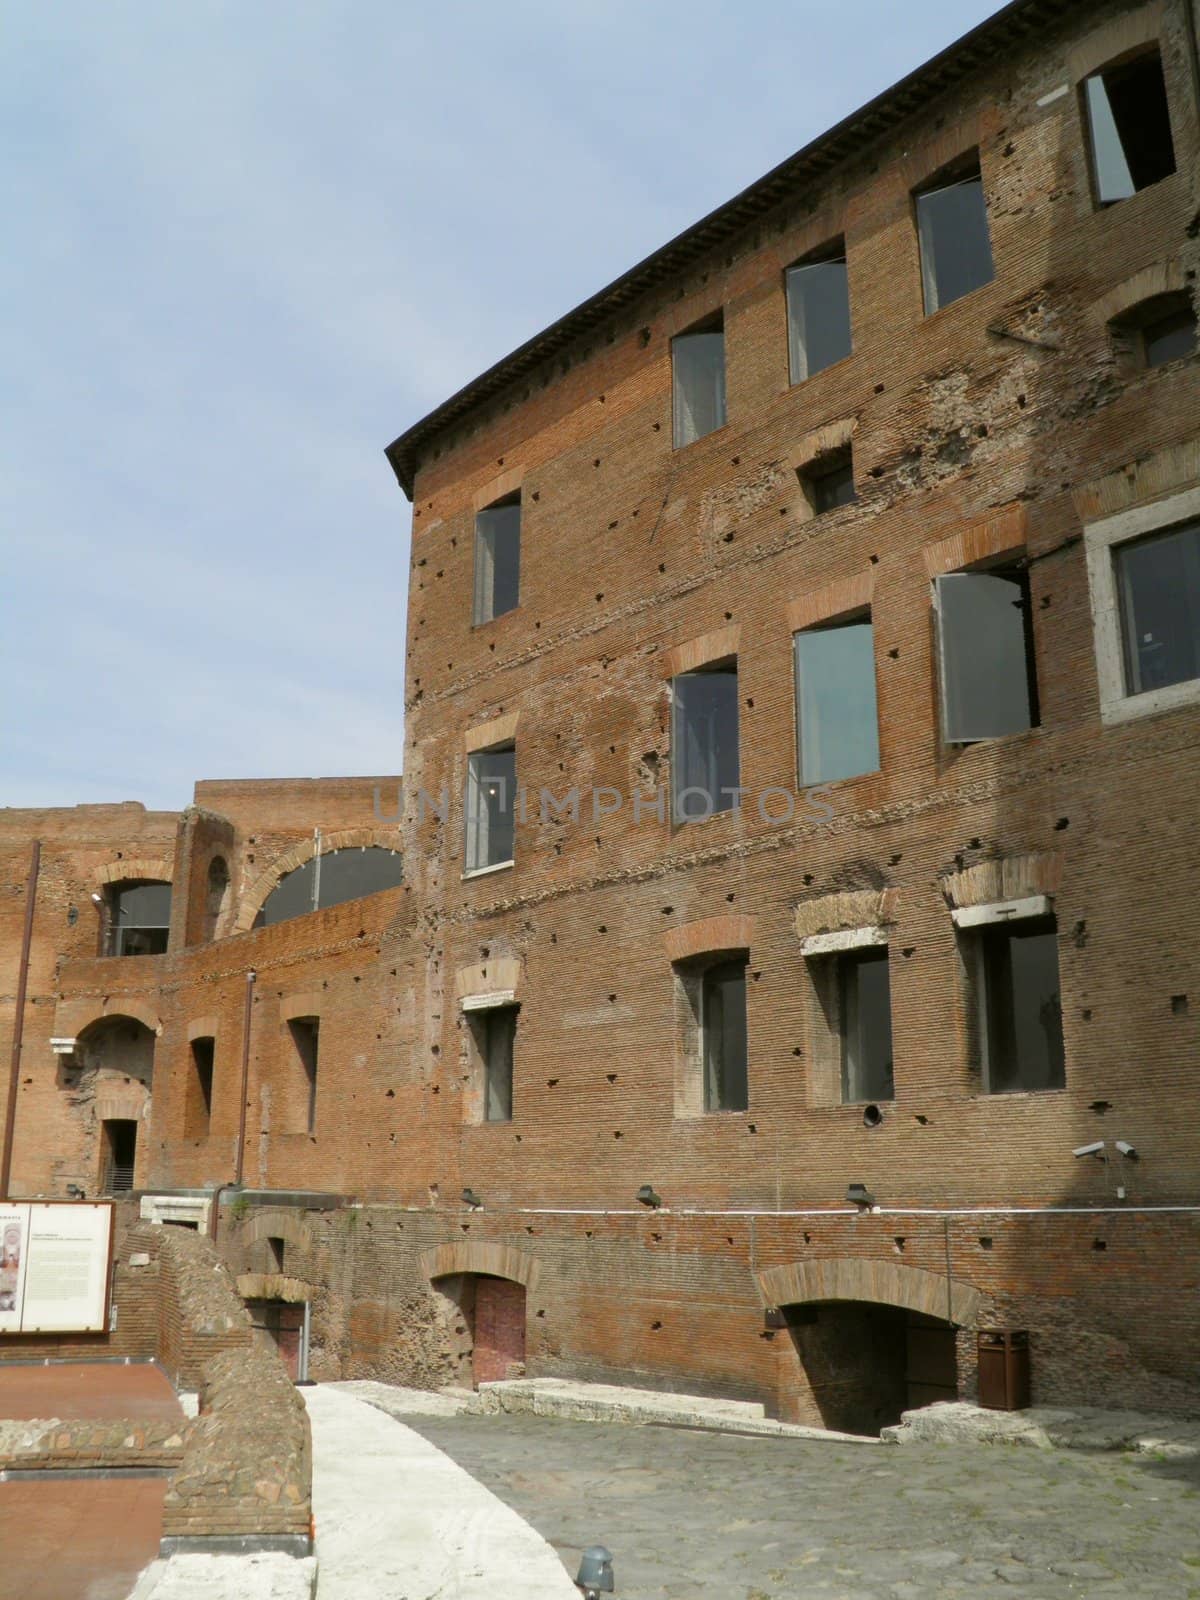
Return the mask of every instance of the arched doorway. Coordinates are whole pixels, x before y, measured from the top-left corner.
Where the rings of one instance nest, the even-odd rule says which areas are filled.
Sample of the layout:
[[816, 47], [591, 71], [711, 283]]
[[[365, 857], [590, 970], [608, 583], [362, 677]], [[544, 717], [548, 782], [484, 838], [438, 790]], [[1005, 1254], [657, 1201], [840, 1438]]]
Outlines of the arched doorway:
[[99, 1194], [118, 1194], [135, 1188], [138, 1171], [140, 1146], [150, 1109], [156, 1034], [140, 1020], [128, 1015], [109, 1015], [86, 1027], [76, 1041], [70, 1087], [75, 1105], [88, 1108], [96, 1139], [92, 1184], [84, 1186]]
[[524, 1376], [526, 1368], [526, 1292], [535, 1286], [538, 1265], [532, 1258], [508, 1246], [461, 1241], [444, 1244], [422, 1254], [422, 1264], [434, 1288], [451, 1314], [447, 1334], [451, 1361], [456, 1364], [462, 1381], [470, 1380], [474, 1385]]
[[974, 1322], [981, 1298], [972, 1286], [925, 1271], [869, 1260], [839, 1259], [798, 1263], [758, 1273], [760, 1293], [781, 1312], [795, 1352], [795, 1406], [788, 1407], [799, 1421], [804, 1414], [833, 1430], [871, 1435], [898, 1421], [903, 1411], [958, 1397], [957, 1330]]

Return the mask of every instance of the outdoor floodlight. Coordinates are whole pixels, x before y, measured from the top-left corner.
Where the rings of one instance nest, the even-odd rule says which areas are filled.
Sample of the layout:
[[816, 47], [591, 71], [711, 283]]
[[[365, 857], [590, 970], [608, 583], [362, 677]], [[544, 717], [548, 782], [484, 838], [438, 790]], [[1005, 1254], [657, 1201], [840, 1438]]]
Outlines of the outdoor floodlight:
[[648, 1207], [658, 1209], [663, 1203], [661, 1196], [657, 1194], [651, 1184], [643, 1184], [637, 1191], [636, 1198], [638, 1202]]
[[848, 1202], [865, 1207], [871, 1206], [875, 1203], [874, 1196], [870, 1193], [865, 1184], [858, 1182], [848, 1184], [846, 1196]]
[[1115, 1146], [1117, 1151], [1127, 1158], [1135, 1161], [1139, 1159], [1137, 1150], [1133, 1145], [1126, 1141], [1122, 1140], [1115, 1140]]
[[481, 1198], [469, 1187], [464, 1187], [461, 1197], [462, 1203], [472, 1209], [482, 1208], [483, 1202]]
[[606, 1547], [597, 1545], [588, 1548], [583, 1553], [578, 1574], [575, 1582], [586, 1600], [598, 1600], [600, 1593], [611, 1593], [615, 1590], [611, 1554]]
[[1102, 1157], [1105, 1147], [1105, 1141], [1097, 1141], [1074, 1149], [1073, 1154], [1076, 1159], [1092, 1156]]

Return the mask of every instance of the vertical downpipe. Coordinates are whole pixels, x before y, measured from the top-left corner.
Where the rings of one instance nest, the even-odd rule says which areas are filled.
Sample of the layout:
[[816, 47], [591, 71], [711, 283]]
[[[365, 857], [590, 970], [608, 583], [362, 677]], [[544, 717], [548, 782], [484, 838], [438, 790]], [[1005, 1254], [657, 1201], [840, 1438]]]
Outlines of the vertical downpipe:
[[15, 1118], [17, 1106], [24, 1018], [37, 886], [40, 868], [41, 840], [33, 840], [30, 866], [27, 880], [26, 903], [16, 991], [11, 1056], [2, 1153], [0, 1157], [0, 1199], [8, 1200], [10, 1191], [11, 1170], [14, 1150]]

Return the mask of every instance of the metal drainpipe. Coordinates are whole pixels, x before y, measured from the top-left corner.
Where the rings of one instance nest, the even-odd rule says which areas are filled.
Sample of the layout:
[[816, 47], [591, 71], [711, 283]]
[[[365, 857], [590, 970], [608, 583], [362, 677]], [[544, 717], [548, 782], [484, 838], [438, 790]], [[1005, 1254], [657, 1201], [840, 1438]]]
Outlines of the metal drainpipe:
[[232, 1188], [241, 1187], [243, 1181], [246, 1128], [252, 1009], [256, 972], [251, 968], [246, 974], [246, 983], [244, 1004], [239, 1125], [235, 1159], [235, 1174], [231, 1181], [218, 1186], [214, 1193], [211, 1231], [210, 1235], [215, 1244], [219, 1230], [220, 1203], [223, 1193]]
[[11, 1170], [14, 1149], [15, 1119], [17, 1105], [24, 1016], [37, 886], [40, 868], [41, 840], [34, 840], [32, 845], [16, 996], [3, 1148], [0, 1158], [0, 1199], [9, 1199]]

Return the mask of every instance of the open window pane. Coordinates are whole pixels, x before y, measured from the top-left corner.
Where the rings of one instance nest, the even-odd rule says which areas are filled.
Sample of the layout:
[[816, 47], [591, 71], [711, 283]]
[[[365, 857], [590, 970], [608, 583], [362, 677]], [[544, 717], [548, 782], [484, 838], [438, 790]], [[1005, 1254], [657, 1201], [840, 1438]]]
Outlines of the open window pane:
[[934, 579], [940, 653], [943, 729], [947, 742], [968, 742], [1020, 732], [1032, 727], [1035, 702], [1027, 632], [1028, 600], [1024, 579], [988, 573], [955, 573]]
[[521, 506], [519, 497], [479, 511], [476, 517], [474, 623], [479, 625], [514, 609], [519, 603], [519, 579]]
[[466, 828], [466, 868], [471, 871], [512, 861], [514, 848], [514, 822], [516, 799], [515, 748], [478, 752], [469, 756]]
[[795, 636], [796, 699], [798, 726], [799, 779], [801, 786], [834, 781], [879, 769], [879, 747], [873, 633], [871, 620], [860, 620], [829, 628], [801, 632]]
[[1127, 693], [1138, 694], [1200, 677], [1200, 522], [1117, 547], [1115, 554], [1121, 606]]
[[1089, 127], [1096, 198], [1103, 205], [1124, 199], [1173, 173], [1176, 168], [1165, 83], [1159, 53], [1155, 50], [1098, 72], [1085, 80], [1084, 91]]
[[931, 313], [992, 280], [994, 271], [981, 176], [977, 171], [954, 182], [919, 194], [916, 199], [926, 314]]
[[789, 268], [786, 277], [791, 382], [796, 383], [847, 357], [851, 352], [851, 334], [847, 264], [843, 254]]
[[677, 822], [695, 820], [733, 808], [739, 781], [738, 721], [738, 679], [736, 667], [680, 675], [673, 680], [672, 779], [674, 817]]
[[852, 952], [839, 958], [839, 991], [842, 1046], [842, 1098], [845, 1103], [891, 1100], [894, 1094], [890, 989], [888, 951], [884, 948]]
[[745, 961], [722, 963], [705, 972], [702, 982], [705, 1109], [709, 1111], [745, 1111], [748, 1107], [748, 1043], [747, 1039]]
[[510, 1121], [512, 1117], [514, 1047], [517, 1010], [514, 1006], [484, 1011], [482, 1026], [485, 1075], [485, 1121]]
[[1066, 1083], [1057, 943], [1054, 920], [1038, 919], [985, 928], [982, 932], [981, 949], [985, 1043], [986, 1089], [993, 1093], [1061, 1088]]
[[726, 420], [724, 335], [722, 326], [678, 335], [672, 341], [674, 443], [676, 447], [684, 446], [723, 426]]

